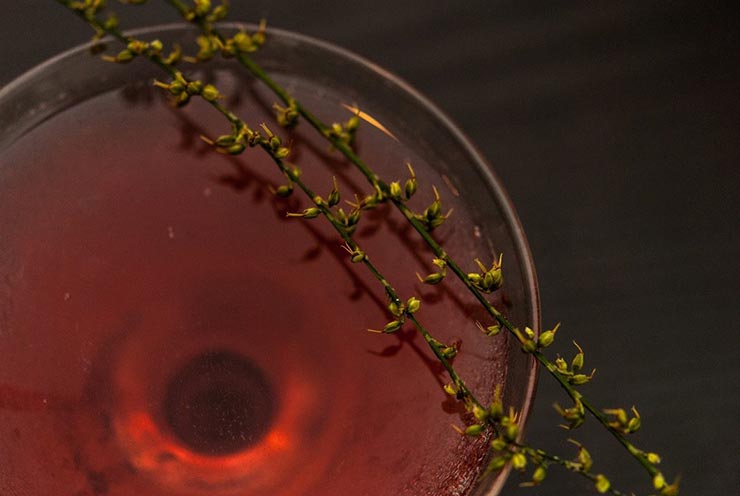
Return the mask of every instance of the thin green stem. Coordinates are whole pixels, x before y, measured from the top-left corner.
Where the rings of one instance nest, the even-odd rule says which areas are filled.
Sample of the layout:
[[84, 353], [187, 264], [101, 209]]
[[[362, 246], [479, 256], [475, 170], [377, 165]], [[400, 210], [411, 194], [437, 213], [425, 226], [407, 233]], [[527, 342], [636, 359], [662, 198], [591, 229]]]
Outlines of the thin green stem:
[[[377, 186], [384, 192], [389, 192], [389, 185], [380, 179], [366, 163], [344, 142], [328, 135], [326, 131], [329, 127], [298, 102], [294, 100], [288, 92], [277, 83], [256, 63], [246, 54], [236, 55], [240, 63], [274, 92], [281, 101], [286, 104], [293, 102], [300, 115], [354, 165], [367, 179], [372, 186]], [[481, 291], [472, 284], [466, 273], [455, 260], [450, 257], [419, 220], [415, 218], [413, 212], [400, 200], [392, 199], [393, 204], [404, 216], [425, 242], [437, 258], [444, 260], [452, 271], [482, 305], [490, 316], [511, 333], [523, 344], [527, 338], [498, 310], [492, 305]], [[581, 398], [583, 405], [627, 450], [648, 472], [652, 477], [660, 471], [617, 430], [611, 427], [606, 416], [589, 402]], [[533, 357], [550, 373], [573, 400], [580, 397], [580, 393], [557, 371], [553, 371], [555, 365], [540, 352], [533, 352]], [[166, 0], [173, 4], [180, 4], [179, 0]], [[221, 36], [215, 28], [213, 34]]]
[[[352, 149], [348, 144], [326, 132], [330, 128], [297, 102], [245, 53], [239, 52], [237, 58], [256, 78], [262, 81], [286, 104], [294, 104], [301, 116], [336, 148], [363, 174], [373, 187], [386, 194], [430, 248], [437, 258], [445, 261], [448, 266], [495, 320], [509, 331], [523, 344], [529, 339], [488, 301], [481, 291], [471, 282], [468, 276], [431, 235], [427, 229], [404, 203], [387, 195], [390, 189]], [[529, 351], [535, 359], [550, 372], [573, 400], [578, 401], [603, 425], [652, 476], [661, 473], [643, 452], [630, 443], [620, 431], [610, 425], [608, 417], [586, 400], [581, 395], [562, 373], [539, 350]], [[257, 142], [272, 158], [280, 170], [312, 200], [342, 238], [350, 249], [359, 251], [360, 247], [344, 224], [333, 213], [325, 203], [316, 200], [316, 196], [308, 185], [289, 169], [281, 158], [277, 156], [267, 140], [263, 139]], [[463, 396], [475, 406], [482, 406], [465, 384], [441, 349], [440, 344], [409, 310], [404, 310], [403, 317], [416, 327]], [[57, 0], [57, 2], [78, 14], [97, 31], [106, 33], [125, 44], [135, 41], [114, 27], [110, 27], [96, 17], [94, 11], [77, 9], [70, 0]], [[368, 257], [364, 256], [361, 261], [384, 288], [388, 296], [394, 302], [400, 305], [401, 299], [393, 287]], [[207, 102], [237, 128], [249, 129], [245, 122], [216, 100], [203, 98]], [[166, 62], [160, 55], [141, 54], [174, 78], [183, 76], [173, 65]], [[224, 40], [223, 36], [201, 18], [190, 19], [207, 32]], [[165, 0], [185, 16], [190, 8], [179, 0]], [[570, 463], [537, 449], [539, 455], [562, 464]], [[596, 476], [582, 472], [593, 481]]]
[[650, 462], [645, 454], [631, 443], [621, 432], [609, 425], [609, 420], [607, 416], [579, 393], [575, 389], [562, 374], [558, 372], [556, 366], [539, 351], [534, 351], [533, 354], [537, 359], [541, 363], [545, 366], [550, 373], [574, 401], [579, 401], [606, 429], [649, 473], [653, 477], [660, 472], [655, 465]]
[[[237, 53], [237, 60], [255, 77], [261, 81], [286, 105], [293, 104], [300, 115], [357, 168], [373, 187], [377, 187], [386, 194], [389, 190], [389, 185], [381, 179], [347, 143], [328, 134], [329, 127], [295, 99], [250, 57], [245, 53]], [[528, 338], [498, 310], [492, 305], [481, 291], [471, 283], [466, 273], [455, 260], [453, 260], [419, 220], [414, 217], [414, 213], [401, 200], [391, 199], [392, 203], [403, 215], [428, 246], [437, 258], [444, 260], [452, 271], [486, 310], [488, 314], [517, 338], [523, 345]], [[576, 390], [555, 368], [553, 363], [538, 350], [531, 354], [558, 382], [573, 400], [580, 399], [587, 411], [594, 416], [647, 471], [651, 476], [655, 476], [659, 471], [646, 457], [642, 452], [629, 442], [621, 432], [610, 426], [608, 418], [588, 401], [584, 399]], [[180, 0], [165, 0], [184, 14], [190, 9]], [[206, 30], [224, 42], [225, 37], [216, 29], [210, 27]], [[205, 31], [204, 22], [200, 20], [196, 22]]]

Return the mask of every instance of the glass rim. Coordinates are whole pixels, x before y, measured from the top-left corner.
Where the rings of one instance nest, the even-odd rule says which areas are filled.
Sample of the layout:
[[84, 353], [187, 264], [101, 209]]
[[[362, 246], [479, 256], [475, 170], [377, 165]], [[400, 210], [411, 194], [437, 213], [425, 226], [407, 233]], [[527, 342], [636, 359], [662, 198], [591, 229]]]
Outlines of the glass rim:
[[[539, 334], [541, 319], [539, 291], [533, 258], [523, 227], [510, 198], [496, 172], [474, 144], [444, 111], [403, 79], [361, 55], [327, 41], [280, 28], [268, 27], [266, 33], [316, 48], [352, 62], [388, 81], [408, 95], [443, 125], [477, 165], [491, 189], [504, 221], [512, 238], [512, 242], [520, 258], [525, 293], [530, 303], [529, 324]], [[15, 93], [38, 78], [42, 78], [48, 69], [55, 67], [65, 60], [89, 51], [95, 43], [116, 41], [111, 37], [107, 36], [100, 40], [84, 42], [61, 52], [41, 62], [13, 79], [0, 89], [0, 106]], [[521, 425], [526, 426], [534, 401], [538, 379], [536, 361], [528, 359], [526, 386], [520, 411]], [[197, 31], [196, 27], [180, 22], [173, 22], [126, 30], [124, 34], [136, 36], [179, 31]], [[507, 480], [511, 467], [507, 466], [486, 490], [488, 494], [498, 494]], [[259, 27], [255, 23], [233, 22], [218, 23], [222, 28], [255, 30]]]

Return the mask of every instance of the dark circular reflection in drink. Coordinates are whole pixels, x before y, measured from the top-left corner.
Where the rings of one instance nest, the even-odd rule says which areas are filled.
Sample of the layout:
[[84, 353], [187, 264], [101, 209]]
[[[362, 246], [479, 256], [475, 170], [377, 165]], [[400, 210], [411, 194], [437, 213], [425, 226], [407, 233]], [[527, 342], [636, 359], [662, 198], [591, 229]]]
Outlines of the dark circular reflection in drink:
[[247, 357], [225, 350], [212, 350], [197, 356], [188, 363], [174, 376], [168, 385], [164, 406], [164, 416], [169, 428], [187, 447], [201, 454], [217, 456], [231, 454], [242, 450], [259, 441], [269, 429], [276, 410], [275, 397], [269, 382], [258, 367]]

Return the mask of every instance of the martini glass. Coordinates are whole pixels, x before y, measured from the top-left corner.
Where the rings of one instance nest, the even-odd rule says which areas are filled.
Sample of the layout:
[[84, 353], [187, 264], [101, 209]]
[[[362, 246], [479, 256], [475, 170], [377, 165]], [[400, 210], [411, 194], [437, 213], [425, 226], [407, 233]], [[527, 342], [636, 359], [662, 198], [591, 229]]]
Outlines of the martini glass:
[[[480, 478], [488, 456], [487, 438], [462, 438], [449, 426], [469, 420], [463, 408], [442, 390], [449, 380], [419, 334], [408, 327], [391, 336], [366, 332], [389, 321], [383, 290], [362, 267], [351, 264], [337, 235], [321, 220], [296, 220], [285, 215], [308, 206], [299, 196], [281, 200], [270, 192], [286, 180], [258, 149], [235, 158], [214, 153], [199, 137], [228, 134], [228, 124], [201, 101], [174, 110], [151, 81], [166, 77], [144, 59], [124, 66], [102, 62], [85, 45], [52, 58], [0, 91], [0, 493], [28, 495], [105, 495], [497, 494], [506, 471]], [[299, 101], [326, 122], [346, 121], [357, 108], [383, 126], [360, 125], [357, 152], [387, 181], [405, 178], [412, 163], [421, 187], [409, 205], [420, 210], [434, 198], [434, 185], [454, 215], [434, 233], [452, 257], [473, 270], [475, 257], [488, 262], [504, 253], [506, 283], [491, 299], [513, 322], [538, 328], [539, 310], [534, 270], [522, 228], [500, 182], [470, 142], [437, 108], [400, 80], [367, 61], [327, 43], [279, 30], [268, 30], [268, 43], [254, 58]], [[535, 365], [507, 335], [487, 338], [474, 325], [487, 317], [457, 280], [433, 287], [420, 285], [415, 274], [432, 272], [432, 254], [389, 204], [364, 214], [355, 238], [402, 296], [421, 295], [423, 303], [419, 318], [440, 341], [460, 343], [455, 367], [481, 401], [489, 401], [497, 384], [524, 424], [534, 395]], [[293, 147], [289, 161], [301, 167], [304, 180], [322, 194], [336, 180], [345, 199], [371, 192], [367, 183], [305, 123], [283, 134]], [[227, 62], [215, 61], [191, 69], [195, 76], [218, 85], [225, 103], [253, 127], [272, 120], [274, 97], [261, 83]], [[196, 31], [173, 24], [136, 31], [136, 37], [192, 46]]]

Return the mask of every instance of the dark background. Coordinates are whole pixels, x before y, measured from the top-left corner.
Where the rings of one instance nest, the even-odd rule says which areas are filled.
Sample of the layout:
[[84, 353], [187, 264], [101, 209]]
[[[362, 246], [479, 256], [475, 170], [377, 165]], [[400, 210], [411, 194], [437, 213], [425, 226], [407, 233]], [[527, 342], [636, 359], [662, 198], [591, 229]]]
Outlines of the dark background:
[[[417, 0], [358, 2], [322, 1], [232, 1], [233, 20], [257, 21], [265, 15], [272, 25], [322, 38], [353, 50], [406, 79], [450, 115], [487, 156], [510, 193], [529, 238], [540, 280], [544, 325], [563, 321], [558, 351], [571, 355], [569, 341], [575, 338], [586, 350], [587, 363], [598, 368], [595, 384], [585, 390], [599, 405], [639, 407], [645, 429], [634, 438], [637, 445], [663, 454], [666, 475], [683, 474], [683, 495], [740, 495], [740, 239], [740, 172], [739, 133], [740, 87], [738, 17], [732, 2], [648, 1], [597, 2], [449, 1], [423, 5]], [[89, 31], [81, 22], [50, 0], [0, 1], [0, 85], [51, 55], [88, 39]], [[572, 435], [585, 443], [596, 460], [595, 469], [604, 471], [619, 487], [645, 495], [651, 488], [642, 470], [597, 428], [587, 428]], [[528, 432], [529, 442], [568, 455], [574, 453], [550, 405], [567, 400], [552, 379], [543, 375]], [[504, 494], [590, 494], [583, 479], [551, 469], [547, 484], [538, 489], [520, 489], [518, 476], [511, 477]], [[172, 12], [158, 1], [127, 18], [138, 26], [175, 20]]]

